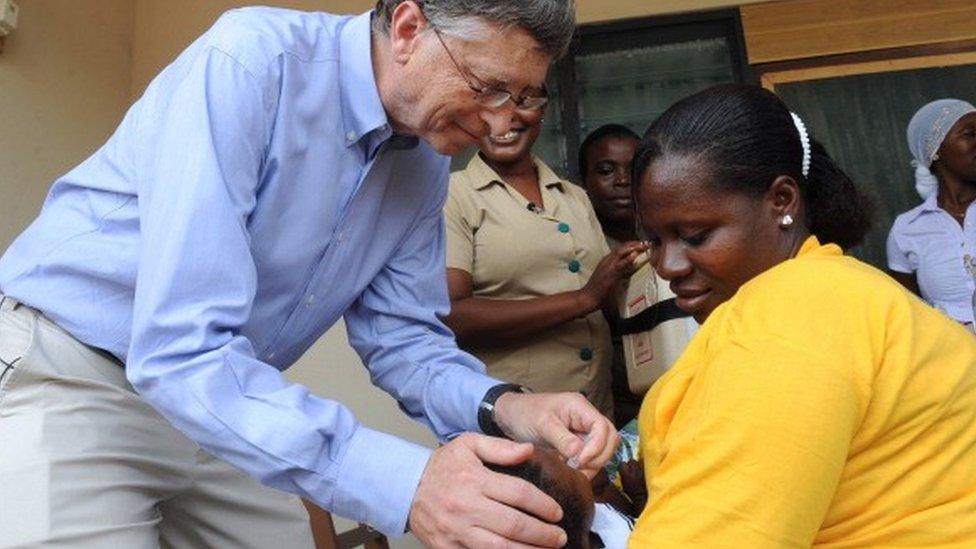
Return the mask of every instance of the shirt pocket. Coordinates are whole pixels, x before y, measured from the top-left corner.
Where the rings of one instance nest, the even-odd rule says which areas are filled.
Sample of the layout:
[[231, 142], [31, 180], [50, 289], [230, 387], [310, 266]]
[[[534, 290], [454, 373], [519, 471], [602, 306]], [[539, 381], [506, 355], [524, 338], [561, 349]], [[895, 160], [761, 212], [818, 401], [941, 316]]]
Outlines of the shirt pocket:
[[[530, 235], [519, 235], [516, 229], [495, 222], [483, 224], [475, 234], [472, 264], [472, 274], [473, 289], [481, 295], [512, 297], [512, 290], [518, 286], [519, 274], [525, 267], [527, 249], [518, 241], [522, 238], [528, 238]], [[513, 293], [521, 297], [517, 291]]]

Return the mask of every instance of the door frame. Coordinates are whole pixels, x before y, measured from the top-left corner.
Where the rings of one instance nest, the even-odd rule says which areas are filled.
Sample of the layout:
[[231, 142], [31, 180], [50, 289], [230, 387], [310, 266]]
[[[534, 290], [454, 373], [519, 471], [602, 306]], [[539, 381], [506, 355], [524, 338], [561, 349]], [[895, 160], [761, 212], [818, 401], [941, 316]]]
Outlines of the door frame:
[[760, 84], [771, 92], [780, 84], [839, 77], [920, 69], [976, 64], [976, 42], [967, 41], [962, 43], [933, 48], [902, 48], [857, 54], [851, 54], [790, 62], [776, 63], [755, 66]]

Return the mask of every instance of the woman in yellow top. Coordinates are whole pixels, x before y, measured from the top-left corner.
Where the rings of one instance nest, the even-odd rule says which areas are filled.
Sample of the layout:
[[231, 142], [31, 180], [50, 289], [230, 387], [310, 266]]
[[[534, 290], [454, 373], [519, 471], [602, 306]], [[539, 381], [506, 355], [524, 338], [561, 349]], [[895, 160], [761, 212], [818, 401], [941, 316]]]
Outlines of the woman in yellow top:
[[539, 134], [543, 113], [541, 109], [515, 108], [512, 112], [512, 129], [505, 135], [482, 138], [479, 151], [465, 170], [452, 174], [445, 208], [447, 281], [452, 312], [444, 320], [456, 335], [460, 346], [482, 360], [492, 376], [539, 391], [582, 391], [595, 406], [612, 419], [612, 397], [610, 389], [610, 363], [612, 352], [609, 328], [600, 309], [619, 283], [633, 272], [632, 260], [644, 248], [637, 242], [627, 243], [610, 253], [595, 214], [582, 188], [560, 178], [530, 151]]
[[861, 240], [871, 218], [862, 195], [775, 95], [756, 87], [735, 85], [712, 88], [678, 102], [649, 127], [635, 158], [635, 194], [641, 228], [652, 247], [652, 263], [678, 296], [678, 305], [704, 324], [678, 363], [651, 388], [641, 408], [639, 423], [649, 498], [631, 539], [630, 547], [677, 548], [880, 547], [976, 547], [976, 346], [971, 335], [877, 270], [841, 252]]

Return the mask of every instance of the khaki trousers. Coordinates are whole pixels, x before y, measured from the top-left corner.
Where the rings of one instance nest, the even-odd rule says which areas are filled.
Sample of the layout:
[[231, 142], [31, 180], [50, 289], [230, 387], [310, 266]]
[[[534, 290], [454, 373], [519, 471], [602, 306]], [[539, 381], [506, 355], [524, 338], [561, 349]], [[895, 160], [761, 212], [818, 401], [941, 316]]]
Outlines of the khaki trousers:
[[266, 487], [205, 452], [169, 424], [133, 391], [120, 364], [74, 339], [35, 310], [0, 294], [0, 548], [46, 547], [134, 549], [164, 547], [187, 548], [311, 548], [313, 544], [308, 516], [298, 498]]

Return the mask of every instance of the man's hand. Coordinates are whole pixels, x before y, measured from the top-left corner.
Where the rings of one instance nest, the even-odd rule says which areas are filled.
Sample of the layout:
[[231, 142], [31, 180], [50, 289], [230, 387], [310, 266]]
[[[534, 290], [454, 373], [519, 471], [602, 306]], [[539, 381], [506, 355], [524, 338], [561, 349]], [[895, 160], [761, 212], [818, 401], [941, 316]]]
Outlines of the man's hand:
[[566, 542], [566, 535], [561, 528], [543, 521], [555, 522], [561, 519], [562, 511], [556, 502], [533, 485], [519, 478], [489, 470], [482, 462], [509, 466], [520, 463], [532, 456], [534, 446], [478, 434], [466, 434], [435, 450], [422, 476], [411, 506], [409, 521], [411, 531], [426, 547], [562, 547]]
[[580, 393], [544, 393], [532, 394], [509, 392], [498, 397], [494, 407], [494, 419], [503, 432], [514, 440], [550, 445], [567, 459], [570, 465], [579, 469], [591, 478], [611, 457], [619, 442], [619, 437], [610, 420], [601, 414]]

